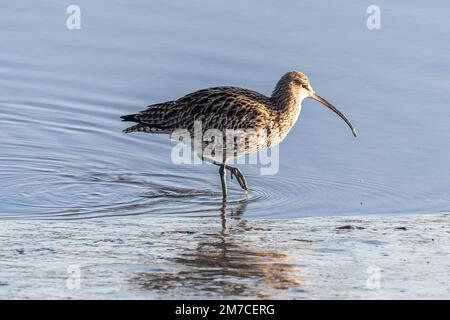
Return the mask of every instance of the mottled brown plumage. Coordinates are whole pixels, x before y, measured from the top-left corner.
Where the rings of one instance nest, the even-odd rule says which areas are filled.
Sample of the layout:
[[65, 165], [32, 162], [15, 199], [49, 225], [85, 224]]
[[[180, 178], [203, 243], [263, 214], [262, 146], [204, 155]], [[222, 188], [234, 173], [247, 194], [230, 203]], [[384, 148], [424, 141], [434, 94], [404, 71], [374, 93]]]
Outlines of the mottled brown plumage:
[[[274, 146], [283, 140], [296, 121], [300, 113], [302, 100], [309, 97], [319, 101], [339, 115], [350, 127], [356, 137], [355, 131], [345, 116], [328, 102], [319, 96], [315, 94], [306, 75], [297, 71], [293, 71], [284, 75], [278, 82], [270, 97], [266, 96], [254, 91], [237, 87], [217, 87], [200, 90], [189, 94], [177, 100], [150, 105], [147, 109], [136, 114], [122, 116], [123, 121], [133, 121], [137, 124], [125, 129], [125, 133], [135, 132], [162, 133], [171, 134], [177, 130], [184, 129], [193, 135], [195, 121], [201, 121], [203, 133], [210, 129], [215, 129], [225, 133], [226, 130], [239, 130], [252, 132], [245, 136], [244, 143], [234, 144], [232, 154], [224, 154], [222, 161], [208, 159], [221, 166], [222, 185], [225, 199], [226, 195], [226, 187], [223, 176], [226, 169], [230, 170], [244, 189], [247, 189], [246, 181], [239, 169], [227, 166], [226, 162], [229, 158], [259, 151], [264, 148]], [[203, 143], [203, 148], [207, 147], [207, 143]]]

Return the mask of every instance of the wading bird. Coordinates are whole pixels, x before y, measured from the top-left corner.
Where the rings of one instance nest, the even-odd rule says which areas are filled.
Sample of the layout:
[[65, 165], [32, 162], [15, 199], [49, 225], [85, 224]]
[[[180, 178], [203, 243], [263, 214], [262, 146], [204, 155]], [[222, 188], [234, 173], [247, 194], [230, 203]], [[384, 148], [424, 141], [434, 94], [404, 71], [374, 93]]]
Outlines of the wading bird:
[[221, 180], [223, 199], [227, 198], [226, 170], [230, 171], [231, 178], [235, 177], [241, 188], [247, 191], [248, 187], [246, 179], [239, 169], [226, 164], [228, 159], [259, 151], [265, 148], [269, 148], [281, 142], [286, 136], [297, 120], [301, 110], [301, 103], [303, 99], [310, 98], [318, 101], [333, 111], [347, 123], [356, 138], [356, 132], [349, 120], [333, 105], [315, 93], [307, 76], [299, 71], [293, 71], [283, 75], [276, 85], [270, 97], [261, 94], [247, 89], [236, 87], [216, 87], [200, 90], [189, 94], [177, 100], [154, 104], [147, 107], [147, 109], [136, 114], [121, 116], [122, 120], [138, 123], [124, 130], [125, 133], [136, 132], [159, 133], [171, 134], [180, 129], [186, 130], [194, 137], [194, 124], [197, 120], [201, 123], [203, 131], [214, 129], [222, 132], [229, 130], [244, 132], [252, 132], [252, 136], [245, 136], [244, 143], [234, 143], [231, 148], [224, 140], [222, 147], [224, 151], [219, 157], [204, 157], [202, 150], [207, 147], [208, 142], [202, 141], [200, 150], [195, 150], [200, 157], [219, 166], [219, 172]]

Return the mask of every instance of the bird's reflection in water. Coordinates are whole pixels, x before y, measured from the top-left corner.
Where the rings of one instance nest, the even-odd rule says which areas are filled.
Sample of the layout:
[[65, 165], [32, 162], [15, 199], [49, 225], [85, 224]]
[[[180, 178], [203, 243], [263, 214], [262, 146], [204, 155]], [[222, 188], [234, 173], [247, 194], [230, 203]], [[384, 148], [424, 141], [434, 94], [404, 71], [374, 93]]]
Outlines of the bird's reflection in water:
[[144, 289], [154, 291], [160, 294], [176, 297], [181, 294], [185, 297], [198, 297], [259, 298], [290, 297], [289, 291], [293, 290], [298, 297], [298, 292], [303, 292], [303, 280], [300, 269], [294, 264], [290, 262], [290, 258], [287, 254], [270, 250], [264, 250], [257, 234], [265, 231], [252, 228], [251, 223], [241, 218], [246, 208], [247, 201], [228, 207], [224, 204], [221, 209], [222, 227], [219, 232], [202, 234], [195, 248], [185, 250], [175, 258], [170, 260], [169, 264], [174, 264], [176, 272], [143, 272], [136, 274], [131, 281]]

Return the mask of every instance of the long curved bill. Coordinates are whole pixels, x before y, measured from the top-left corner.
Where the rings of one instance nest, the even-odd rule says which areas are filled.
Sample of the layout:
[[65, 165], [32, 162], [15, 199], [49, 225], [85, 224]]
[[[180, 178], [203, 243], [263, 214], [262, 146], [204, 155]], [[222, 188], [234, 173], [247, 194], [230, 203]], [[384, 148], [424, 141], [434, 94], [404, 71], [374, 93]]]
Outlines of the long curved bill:
[[353, 127], [349, 120], [347, 119], [345, 115], [329, 102], [323, 98], [318, 95], [314, 93], [314, 94], [309, 97], [317, 101], [318, 101], [336, 113], [339, 117], [343, 119], [350, 128], [351, 129], [354, 136], [354, 137], [358, 137], [357, 136], [356, 130]]

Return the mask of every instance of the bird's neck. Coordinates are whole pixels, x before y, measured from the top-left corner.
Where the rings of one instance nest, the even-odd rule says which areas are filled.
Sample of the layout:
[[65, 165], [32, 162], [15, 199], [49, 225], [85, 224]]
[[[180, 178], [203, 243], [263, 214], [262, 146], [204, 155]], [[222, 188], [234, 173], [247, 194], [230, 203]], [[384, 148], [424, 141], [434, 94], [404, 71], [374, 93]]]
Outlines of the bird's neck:
[[272, 105], [275, 111], [280, 115], [286, 115], [293, 114], [297, 113], [300, 109], [302, 100], [308, 95], [302, 91], [292, 89], [292, 87], [288, 85], [282, 85], [278, 84], [275, 88], [271, 96]]
[[271, 99], [274, 110], [277, 114], [277, 121], [279, 129], [281, 133], [280, 138], [282, 140], [292, 128], [297, 120], [300, 114], [301, 110], [301, 103], [303, 99], [307, 97], [307, 93], [304, 91], [297, 90], [288, 85], [286, 86], [279, 83], [275, 88], [270, 99]]

